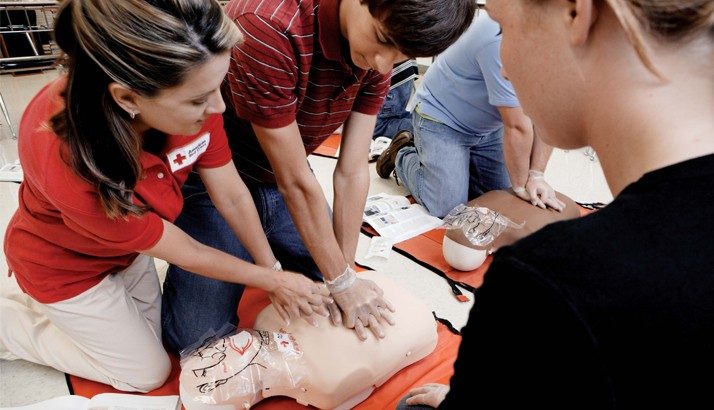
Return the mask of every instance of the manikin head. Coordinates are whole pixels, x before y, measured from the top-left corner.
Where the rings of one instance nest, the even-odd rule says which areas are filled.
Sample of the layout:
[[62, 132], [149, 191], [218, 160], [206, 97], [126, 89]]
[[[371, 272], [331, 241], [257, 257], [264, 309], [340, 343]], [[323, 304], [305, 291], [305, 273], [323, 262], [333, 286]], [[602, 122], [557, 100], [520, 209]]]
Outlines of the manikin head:
[[287, 333], [255, 330], [251, 329], [240, 329], [228, 336], [208, 339], [204, 343], [182, 359], [182, 373], [180, 379], [182, 400], [187, 408], [192, 409], [210, 408], [215, 410], [221, 403], [231, 403], [231, 409], [235, 405], [248, 409], [263, 398], [263, 390], [276, 386], [286, 389], [300, 389], [305, 382], [307, 370], [303, 355], [293, 336]]
[[560, 193], [556, 193], [558, 198], [566, 204], [565, 208], [561, 213], [550, 209], [543, 210], [515, 196], [511, 191], [497, 190], [488, 192], [473, 200], [469, 201], [468, 206], [481, 206], [497, 212], [505, 216], [517, 224], [524, 223], [521, 229], [507, 228], [491, 243], [485, 246], [479, 246], [471, 243], [460, 229], [453, 229], [446, 232], [442, 246], [443, 255], [448, 264], [457, 270], [468, 271], [478, 268], [485, 260], [489, 250], [493, 250], [509, 245], [553, 222], [575, 218], [580, 215], [578, 205], [571, 199]]

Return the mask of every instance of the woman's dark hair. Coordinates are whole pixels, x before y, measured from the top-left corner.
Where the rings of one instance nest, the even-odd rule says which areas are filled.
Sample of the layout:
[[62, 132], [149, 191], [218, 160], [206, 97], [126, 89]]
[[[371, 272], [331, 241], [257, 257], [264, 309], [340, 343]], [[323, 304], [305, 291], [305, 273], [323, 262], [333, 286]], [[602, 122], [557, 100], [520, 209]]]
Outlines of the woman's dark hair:
[[694, 36], [698, 33], [707, 33], [711, 41], [714, 37], [714, 1], [710, 0], [604, 0], [613, 10], [642, 61], [649, 70], [661, 77], [649, 56], [647, 44], [644, 39], [643, 32], [647, 32], [662, 41], [669, 42], [680, 41]]

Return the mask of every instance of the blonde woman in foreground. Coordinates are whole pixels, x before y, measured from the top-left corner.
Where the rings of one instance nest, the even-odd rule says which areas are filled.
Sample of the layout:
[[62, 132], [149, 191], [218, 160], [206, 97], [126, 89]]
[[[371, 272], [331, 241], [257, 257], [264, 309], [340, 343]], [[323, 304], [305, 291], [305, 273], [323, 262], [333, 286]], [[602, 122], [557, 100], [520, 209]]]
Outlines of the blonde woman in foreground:
[[412, 390], [405, 403], [457, 409], [459, 403], [475, 409], [506, 408], [588, 409], [713, 408], [714, 328], [714, 136], [714, 3], [710, 0], [488, 0], [488, 14], [502, 26], [502, 62], [524, 108], [547, 144], [565, 149], [592, 146], [598, 155], [615, 200], [607, 207], [584, 218], [553, 224], [513, 245], [498, 251], [475, 300], [449, 385], [431, 384]]

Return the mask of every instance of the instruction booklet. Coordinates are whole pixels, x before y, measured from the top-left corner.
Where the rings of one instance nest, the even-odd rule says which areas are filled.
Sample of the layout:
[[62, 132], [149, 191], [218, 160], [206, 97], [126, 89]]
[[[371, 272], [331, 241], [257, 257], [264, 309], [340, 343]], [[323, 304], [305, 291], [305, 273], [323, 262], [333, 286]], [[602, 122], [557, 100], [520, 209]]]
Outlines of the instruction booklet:
[[363, 221], [371, 226], [380, 236], [390, 239], [393, 244], [416, 236], [440, 226], [442, 222], [439, 218], [431, 216], [424, 207], [418, 204], [411, 204], [407, 197], [382, 193], [367, 197], [363, 217]]

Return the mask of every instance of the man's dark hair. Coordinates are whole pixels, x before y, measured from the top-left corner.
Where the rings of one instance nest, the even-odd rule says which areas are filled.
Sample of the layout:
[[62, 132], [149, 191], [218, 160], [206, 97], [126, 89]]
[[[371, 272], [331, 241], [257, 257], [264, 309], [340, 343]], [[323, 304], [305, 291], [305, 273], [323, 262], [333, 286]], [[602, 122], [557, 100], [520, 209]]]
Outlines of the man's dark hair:
[[458, 38], [470, 25], [473, 19], [476, 7], [476, 0], [361, 0], [362, 4], [367, 4], [371, 15], [379, 20], [384, 26], [385, 34], [395, 47], [409, 57], [427, 57], [436, 55], [442, 52]]

